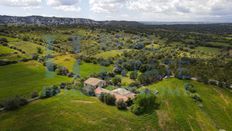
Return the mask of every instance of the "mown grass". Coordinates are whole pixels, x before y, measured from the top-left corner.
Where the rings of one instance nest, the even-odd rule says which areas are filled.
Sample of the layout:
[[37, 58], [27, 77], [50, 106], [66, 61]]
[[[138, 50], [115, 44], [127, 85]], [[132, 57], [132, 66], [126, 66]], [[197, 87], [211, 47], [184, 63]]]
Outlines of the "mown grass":
[[30, 61], [28, 62], [14, 64], [6, 66], [1, 66], [0, 69], [0, 100], [6, 99], [6, 98], [15, 96], [16, 95], [30, 96], [33, 91], [39, 91], [45, 86], [56, 84], [58, 84], [62, 82], [66, 82], [71, 80], [70, 79], [66, 77], [60, 76], [55, 75], [55, 73], [46, 71], [45, 67], [43, 66], [39, 63], [35, 61]]
[[28, 131], [33, 129], [34, 131], [49, 130], [87, 130], [85, 131], [94, 130], [100, 130], [104, 131], [109, 130], [113, 130], [117, 131], [124, 130], [155, 130], [159, 127], [156, 122], [157, 120], [156, 114], [137, 116], [128, 111], [120, 111], [115, 107], [106, 105], [100, 102], [97, 98], [91, 97], [86, 96], [78, 91], [74, 90], [67, 91], [65, 90], [56, 96], [51, 98], [36, 101], [18, 110], [4, 113], [0, 113], [0, 129], [5, 130], [21, 130]]

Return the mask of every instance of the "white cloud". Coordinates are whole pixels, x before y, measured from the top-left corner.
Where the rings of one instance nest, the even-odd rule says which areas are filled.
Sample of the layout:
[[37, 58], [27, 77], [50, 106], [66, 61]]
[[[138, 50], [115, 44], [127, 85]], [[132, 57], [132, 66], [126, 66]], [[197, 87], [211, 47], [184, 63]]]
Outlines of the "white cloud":
[[228, 10], [232, 11], [232, 1], [230, 0], [128, 0], [127, 3], [127, 5], [128, 9], [133, 10], [145, 12], [149, 12], [162, 13], [168, 12], [190, 13], [200, 14], [205, 13], [210, 14], [208, 13], [214, 12], [215, 9]]
[[205, 19], [218, 18], [227, 14], [232, 14], [232, 0], [127, 0], [126, 5], [127, 9], [138, 13], [144, 17], [149, 18], [149, 17], [154, 18], [168, 19], [172, 18], [180, 21], [184, 19], [186, 20], [190, 20], [194, 19], [196, 20]]
[[39, 6], [42, 2], [42, 0], [1, 0], [0, 3], [0, 5], [9, 6], [26, 7], [37, 6]]
[[80, 8], [78, 4], [79, 4], [79, 0], [47, 0], [47, 4], [57, 10], [60, 10], [70, 12], [76, 12], [80, 11]]
[[76, 4], [79, 3], [79, 0], [47, 0], [48, 5], [55, 6], [60, 6], [64, 5], [67, 6], [71, 6]]
[[90, 10], [95, 13], [114, 13], [121, 9], [121, 7], [122, 9], [124, 5], [126, 0], [89, 0]]
[[81, 10], [80, 7], [73, 6], [69, 6], [64, 5], [60, 6], [54, 7], [54, 9], [59, 10], [70, 12], [77, 12]]

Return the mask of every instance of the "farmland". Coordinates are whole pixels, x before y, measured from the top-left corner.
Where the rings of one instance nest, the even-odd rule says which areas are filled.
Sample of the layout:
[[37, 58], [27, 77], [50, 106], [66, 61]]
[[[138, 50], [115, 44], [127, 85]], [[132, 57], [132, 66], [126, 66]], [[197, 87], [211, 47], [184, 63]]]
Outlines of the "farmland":
[[[39, 27], [35, 26], [22, 26], [16, 27], [0, 26], [0, 121], [0, 130], [82, 130], [162, 130], [166, 131], [183, 130], [200, 130], [204, 131], [231, 130], [232, 112], [232, 92], [231, 94], [232, 72], [231, 41], [228, 40], [228, 34], [223, 35], [213, 32], [206, 34], [199, 31], [195, 32], [188, 28], [183, 31], [177, 31], [180, 27], [173, 30], [174, 27], [153, 26], [145, 27], [103, 26], [44, 26]], [[90, 77], [102, 80], [107, 84], [104, 88], [111, 91], [120, 88], [135, 94], [135, 98], [130, 105], [126, 102], [126, 109], [122, 110], [118, 108], [118, 104], [109, 105], [105, 102], [103, 102], [94, 95], [88, 95], [94, 93], [87, 87], [87, 94], [85, 90], [87, 86], [83, 83]], [[155, 108], [151, 108], [150, 111], [141, 113], [139, 111], [144, 109], [139, 107], [133, 112], [137, 99], [145, 94], [154, 97], [155, 104]], [[17, 105], [17, 98], [29, 102], [25, 104]], [[16, 108], [9, 111], [6, 107], [16, 104]], [[182, 29], [186, 25], [179, 25]], [[141, 114], [135, 114], [136, 110]], [[143, 102], [146, 104], [151, 102]], [[16, 101], [11, 102], [12, 99]]]

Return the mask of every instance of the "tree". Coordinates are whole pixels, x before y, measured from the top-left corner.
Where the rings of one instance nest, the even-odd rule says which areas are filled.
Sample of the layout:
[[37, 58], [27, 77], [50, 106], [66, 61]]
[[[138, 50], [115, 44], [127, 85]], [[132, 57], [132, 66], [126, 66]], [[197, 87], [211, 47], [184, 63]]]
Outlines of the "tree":
[[45, 62], [47, 63], [45, 64], [49, 72], [50, 71], [55, 71], [57, 69], [57, 65], [53, 63], [49, 62]]
[[39, 96], [39, 95], [37, 91], [34, 91], [33, 93], [32, 91], [31, 98], [35, 98]]
[[25, 98], [22, 98], [18, 96], [17, 96], [13, 98], [11, 98], [3, 102], [3, 106], [5, 109], [6, 110], [13, 110], [17, 109], [21, 106], [23, 106], [29, 103], [28, 102]]
[[138, 81], [139, 79], [140, 83], [147, 85], [147, 84], [151, 84], [152, 82], [159, 81], [161, 78], [161, 76], [158, 71], [153, 69], [154, 70], [148, 71], [147, 71], [139, 76]]
[[126, 101], [125, 103], [123, 99], [119, 99], [116, 103], [116, 107], [120, 110], [126, 110], [127, 109], [127, 105]]
[[115, 97], [115, 96], [108, 93], [101, 93], [99, 97], [99, 100], [102, 101], [102, 102], [107, 104], [108, 105], [115, 105], [116, 98]]
[[40, 93], [40, 98], [44, 99], [42, 98], [48, 98], [53, 96], [59, 93], [60, 91], [60, 89], [56, 86], [55, 85], [48, 87], [44, 87]]
[[123, 70], [121, 66], [116, 65], [113, 70], [114, 73], [116, 74], [120, 74], [122, 71]]
[[37, 52], [38, 54], [42, 54], [42, 49], [39, 47], [37, 47]]
[[130, 78], [135, 80], [135, 78], [136, 80], [138, 75], [137, 71], [134, 71], [130, 73]]
[[121, 75], [125, 77], [127, 76], [127, 71], [126, 70], [122, 70]]
[[116, 78], [115, 76], [112, 80], [113, 85], [120, 85], [121, 83], [121, 78], [116, 76]]
[[86, 95], [91, 96], [95, 96], [94, 88], [90, 86], [87, 86], [83, 87], [81, 91]]
[[134, 114], [138, 115], [149, 112], [153, 111], [153, 109], [157, 108], [156, 100], [156, 96], [152, 93], [147, 94], [143, 93], [138, 95], [137, 95], [134, 101], [134, 103], [131, 108], [131, 110]]
[[67, 76], [69, 72], [67, 68], [62, 66], [59, 66], [55, 71], [57, 75], [60, 75]]
[[186, 90], [192, 93], [195, 93], [196, 91], [195, 87], [191, 84], [190, 83], [186, 83], [184, 86], [185, 90]]

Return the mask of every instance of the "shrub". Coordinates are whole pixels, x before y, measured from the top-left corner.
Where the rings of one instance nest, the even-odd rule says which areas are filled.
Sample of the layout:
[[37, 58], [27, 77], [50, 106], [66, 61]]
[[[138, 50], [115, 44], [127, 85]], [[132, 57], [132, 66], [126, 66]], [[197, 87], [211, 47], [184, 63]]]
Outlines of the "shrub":
[[153, 111], [154, 108], [157, 108], [156, 100], [156, 96], [153, 94], [151, 93], [147, 94], [143, 93], [141, 94], [140, 94], [135, 98], [134, 103], [131, 108], [131, 110], [134, 114], [138, 115], [149, 112]]
[[107, 104], [108, 105], [115, 105], [116, 98], [115, 97], [115, 96], [108, 93], [101, 93], [99, 97], [99, 100], [102, 101], [102, 102]]
[[120, 85], [121, 83], [121, 78], [119, 77], [114, 77], [112, 80], [113, 85]]
[[137, 82], [133, 82], [128, 85], [131, 87], [139, 87], [140, 85], [140, 83], [136, 81]]
[[196, 91], [195, 87], [191, 84], [189, 83], [188, 83], [184, 85], [185, 90], [186, 90], [192, 93], [195, 93]]
[[133, 80], [137, 79], [138, 74], [137, 71], [133, 71], [132, 73], [131, 71], [130, 78], [131, 79], [135, 79]]
[[55, 64], [50, 62], [46, 62], [46, 66], [49, 72], [50, 71], [55, 71], [57, 67], [57, 65]]
[[134, 104], [135, 105], [132, 105], [130, 109], [131, 109], [131, 112], [137, 115], [139, 115], [143, 113], [144, 111], [143, 107], [142, 107], [138, 105]]
[[48, 98], [53, 96], [59, 93], [60, 91], [60, 89], [56, 86], [52, 85], [54, 86], [46, 87], [45, 86], [42, 90], [40, 94], [40, 98], [44, 99], [42, 98]]
[[154, 82], [159, 81], [161, 78], [161, 76], [159, 72], [157, 71], [159, 70], [154, 70], [156, 69], [149, 71], [147, 71], [144, 73], [140, 75], [138, 79], [141, 84], [146, 84], [144, 85], [150, 84]]
[[40, 54], [42, 54], [43, 53], [41, 48], [39, 47], [35, 48], [37, 49], [37, 53]]
[[127, 98], [129, 99], [126, 101], [127, 106], [129, 107], [133, 104], [133, 100], [131, 98]]
[[38, 54], [32, 54], [32, 58], [33, 60], [37, 60], [39, 58]]
[[13, 110], [17, 109], [21, 106], [23, 106], [29, 103], [28, 102], [25, 98], [22, 98], [18, 96], [17, 96], [13, 98], [11, 98], [3, 102], [3, 107], [4, 105], [5, 110]]
[[127, 105], [126, 101], [125, 103], [123, 99], [119, 99], [116, 103], [117, 108], [121, 110], [126, 110], [127, 109]]
[[122, 67], [118, 66], [114, 66], [116, 67], [113, 69], [113, 72], [116, 74], [120, 74], [122, 71], [123, 70]]
[[127, 76], [127, 71], [126, 70], [122, 70], [121, 75], [125, 77]]
[[31, 98], [35, 98], [39, 96], [39, 93], [36, 91], [34, 91], [33, 93], [32, 91]]
[[103, 66], [108, 66], [112, 63], [110, 62], [112, 61], [108, 60], [101, 59], [100, 61], [99, 59], [99, 64]]
[[68, 75], [69, 72], [67, 68], [65, 67], [62, 66], [58, 67], [55, 71], [57, 75], [64, 75], [64, 76]]
[[196, 94], [191, 95], [192, 99], [196, 102], [202, 102], [202, 100], [199, 94], [196, 93]]
[[5, 38], [0, 38], [0, 43], [7, 43], [9, 41]]
[[61, 83], [60, 85], [60, 89], [64, 89], [67, 85], [66, 83]]
[[82, 88], [81, 91], [86, 95], [91, 96], [95, 96], [94, 88], [90, 86], [86, 86]]

